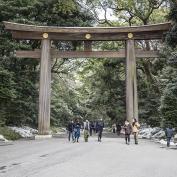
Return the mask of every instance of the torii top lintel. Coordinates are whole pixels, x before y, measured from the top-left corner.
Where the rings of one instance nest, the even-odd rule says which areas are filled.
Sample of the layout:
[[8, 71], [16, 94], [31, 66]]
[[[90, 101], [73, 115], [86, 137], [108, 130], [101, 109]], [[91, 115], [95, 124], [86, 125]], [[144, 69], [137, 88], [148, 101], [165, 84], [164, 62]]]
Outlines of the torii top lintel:
[[39, 26], [22, 24], [4, 21], [4, 24], [6, 29], [11, 31], [13, 38], [18, 39], [35, 39], [39, 40], [44, 38], [44, 33], [47, 33], [47, 38], [52, 39], [50, 40], [72, 41], [84, 41], [88, 40], [93, 41], [111, 41], [126, 40], [130, 38], [137, 40], [159, 39], [162, 39], [165, 32], [169, 31], [171, 24], [170, 22], [150, 25], [137, 26], [125, 27], [67, 27], [45, 26]]

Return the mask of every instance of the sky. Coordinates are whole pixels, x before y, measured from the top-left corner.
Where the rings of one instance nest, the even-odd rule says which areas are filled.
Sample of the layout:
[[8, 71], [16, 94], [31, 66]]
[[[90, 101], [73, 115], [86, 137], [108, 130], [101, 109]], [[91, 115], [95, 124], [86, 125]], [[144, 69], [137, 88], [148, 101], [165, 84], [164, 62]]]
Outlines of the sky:
[[[107, 19], [111, 21], [117, 20], [117, 17], [113, 15], [113, 11], [111, 9], [107, 9]], [[104, 10], [99, 9], [97, 10], [99, 18], [100, 19], [104, 19]]]

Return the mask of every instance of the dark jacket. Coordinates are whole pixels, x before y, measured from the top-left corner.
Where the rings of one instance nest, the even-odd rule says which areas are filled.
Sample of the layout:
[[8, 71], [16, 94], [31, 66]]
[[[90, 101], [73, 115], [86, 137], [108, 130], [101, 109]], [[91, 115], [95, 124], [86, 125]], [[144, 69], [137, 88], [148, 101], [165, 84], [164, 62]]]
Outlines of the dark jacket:
[[98, 121], [96, 127], [97, 131], [103, 131], [104, 126], [104, 122], [103, 121], [99, 121], [99, 123]]
[[77, 121], [74, 125], [74, 130], [75, 128], [78, 132], [79, 129], [79, 132], [81, 128], [81, 124], [78, 122]]
[[123, 127], [125, 131], [125, 134], [131, 134], [132, 130], [131, 124], [127, 124], [129, 125], [124, 125], [124, 127]]
[[70, 122], [69, 124], [68, 122], [67, 130], [71, 132], [73, 131], [74, 127], [74, 123]]
[[121, 125], [119, 124], [116, 125], [117, 131], [121, 131]]
[[174, 136], [174, 132], [172, 128], [167, 128], [165, 134], [166, 132], [166, 137], [169, 137], [170, 138]]

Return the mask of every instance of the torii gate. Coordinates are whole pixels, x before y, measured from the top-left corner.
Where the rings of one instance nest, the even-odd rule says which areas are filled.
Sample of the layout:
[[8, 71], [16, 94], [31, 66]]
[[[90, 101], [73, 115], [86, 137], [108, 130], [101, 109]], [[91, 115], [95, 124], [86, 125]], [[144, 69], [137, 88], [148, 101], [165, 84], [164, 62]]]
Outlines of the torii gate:
[[[44, 135], [49, 134], [50, 122], [50, 111], [51, 77], [51, 58], [87, 58], [92, 57], [107, 58], [121, 58], [126, 57], [126, 118], [131, 122], [133, 117], [138, 118], [138, 106], [137, 89], [136, 66], [136, 58], [155, 58], [159, 56], [157, 51], [151, 51], [135, 50], [135, 45], [134, 47], [135, 40], [143, 40], [162, 39], [164, 35], [171, 27], [171, 23], [165, 23], [150, 25], [139, 26], [125, 27], [62, 27], [44, 26], [40, 26], [21, 24], [9, 22], [4, 22], [5, 28], [8, 30], [10, 30], [14, 39], [29, 39], [41, 40], [41, 50], [27, 51], [17, 51], [15, 56], [22, 58], [41, 58], [40, 69], [40, 82], [39, 101], [39, 105], [38, 126], [39, 134]], [[91, 41], [126, 41], [126, 50], [114, 51], [92, 51]], [[84, 41], [84, 51], [59, 51], [51, 49], [51, 40], [68, 41]]]

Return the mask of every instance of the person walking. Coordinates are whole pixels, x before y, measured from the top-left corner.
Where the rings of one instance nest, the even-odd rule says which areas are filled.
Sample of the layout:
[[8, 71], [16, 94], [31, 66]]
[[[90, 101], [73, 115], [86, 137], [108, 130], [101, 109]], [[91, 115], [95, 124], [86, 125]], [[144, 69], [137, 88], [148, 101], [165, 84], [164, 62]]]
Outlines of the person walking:
[[133, 120], [132, 126], [132, 130], [134, 137], [135, 144], [138, 144], [138, 134], [140, 126], [140, 125], [135, 117]]
[[72, 142], [77, 142], [75, 141], [79, 142], [80, 134], [81, 125], [78, 119], [77, 119], [75, 123], [74, 124], [74, 141]]
[[100, 119], [97, 123], [97, 127], [96, 125], [97, 129], [96, 127], [98, 134], [98, 142], [101, 142], [103, 129], [104, 127], [104, 123], [102, 119]]
[[118, 124], [120, 123], [116, 124], [116, 127], [117, 135], [120, 136], [121, 129], [122, 129], [120, 124]]
[[130, 135], [132, 131], [132, 127], [128, 120], [126, 120], [124, 125], [123, 128], [125, 132], [125, 140], [127, 145], [131, 144], [130, 143]]
[[88, 142], [89, 132], [89, 126], [90, 128], [89, 121], [87, 119], [84, 123], [83, 130], [84, 128], [84, 138], [85, 142]]
[[94, 124], [94, 130], [96, 134], [98, 132], [98, 128], [97, 130], [98, 126], [97, 128], [98, 122], [99, 121], [95, 121]]
[[94, 124], [92, 120], [89, 124], [89, 129], [90, 133], [89, 131], [90, 135], [91, 137], [94, 130]]
[[74, 129], [74, 122], [72, 121], [70, 121], [67, 126], [68, 136], [68, 141], [72, 140], [71, 139], [71, 136], [73, 141], [74, 139], [73, 131]]
[[167, 143], [167, 147], [170, 147], [170, 142], [172, 138], [174, 135], [174, 131], [171, 125], [167, 127], [165, 133], [166, 133]]
[[116, 126], [115, 122], [112, 126], [112, 132], [115, 133], [116, 133]]

